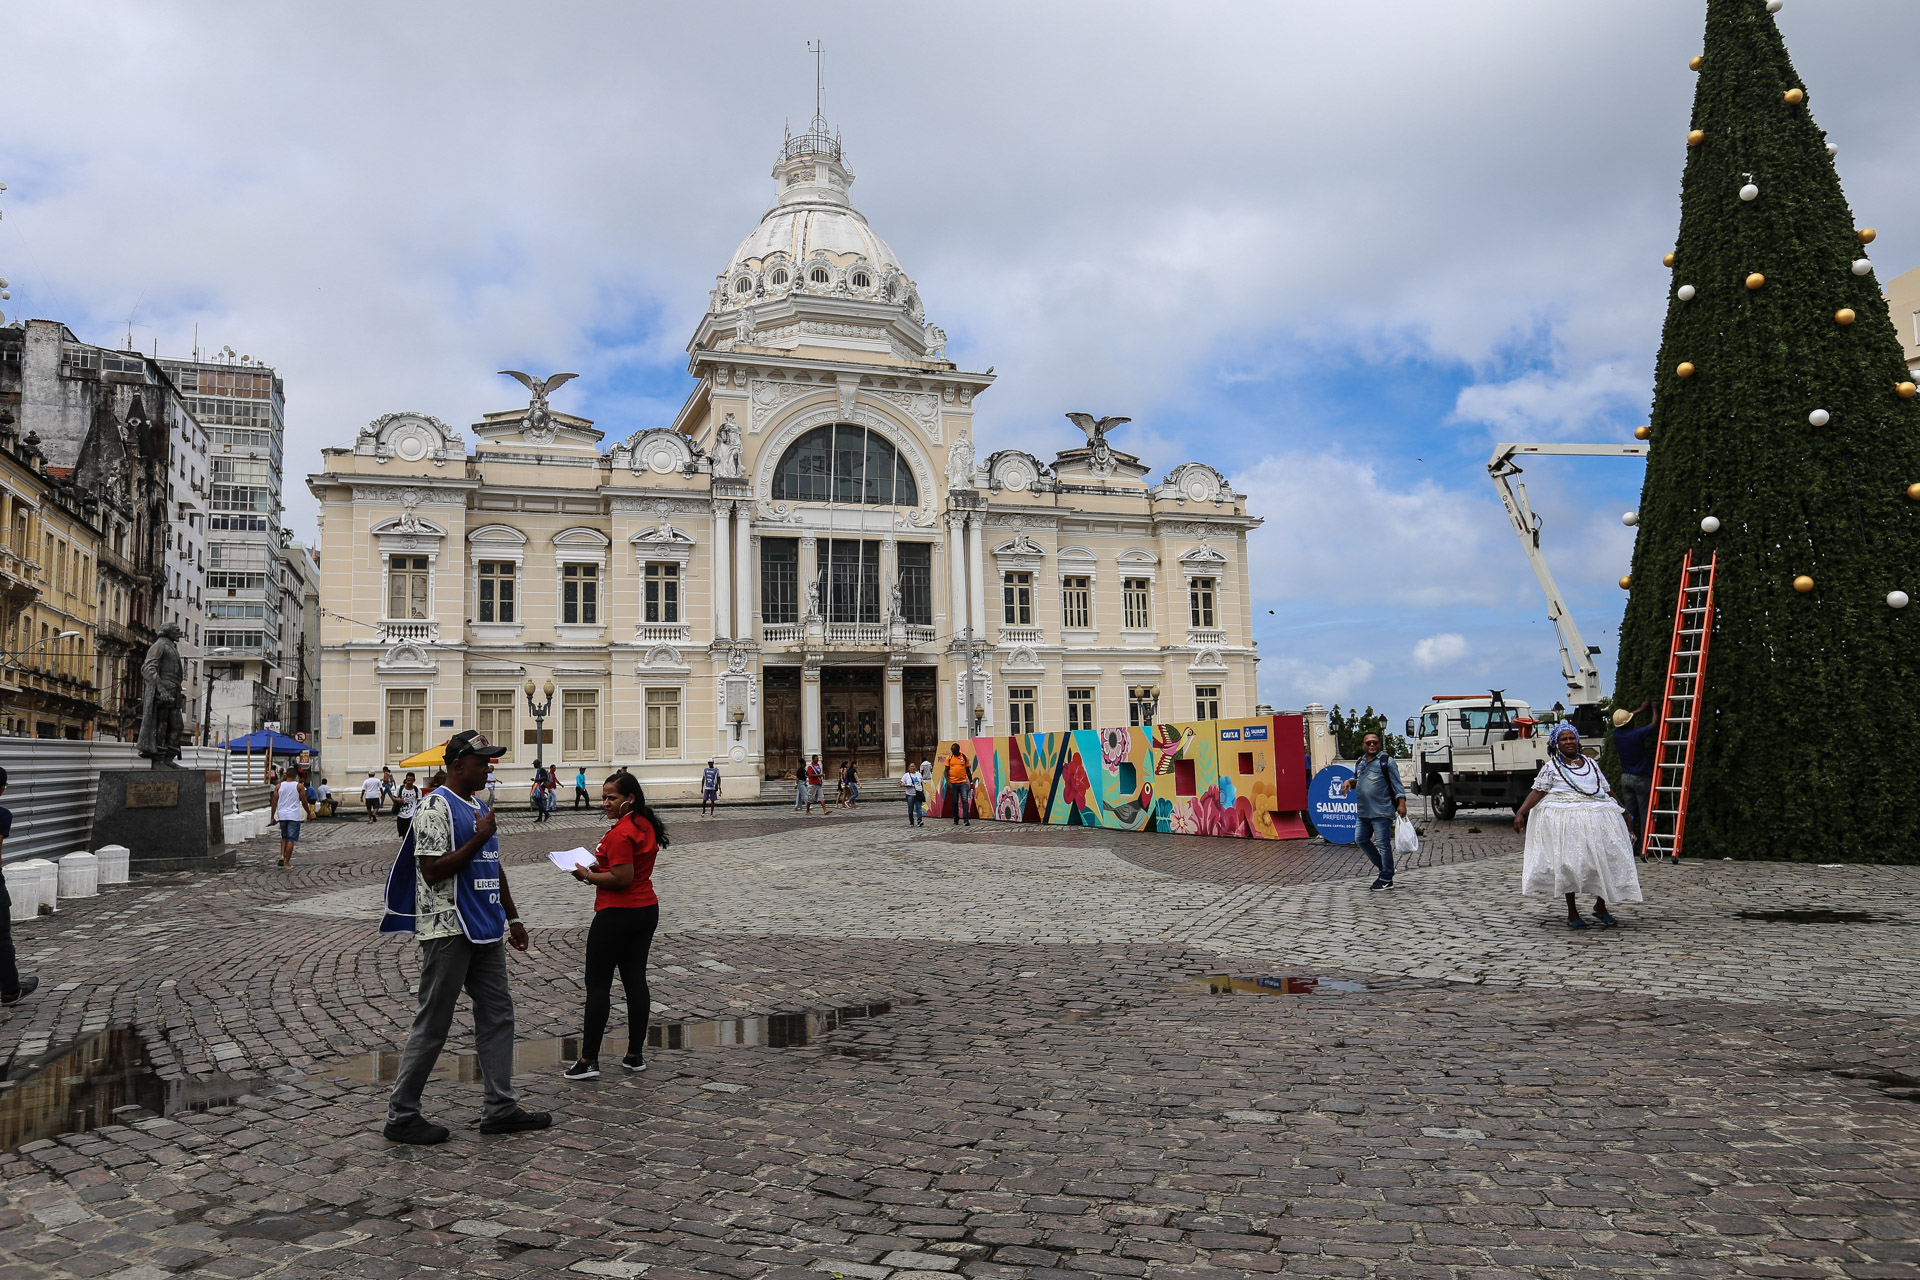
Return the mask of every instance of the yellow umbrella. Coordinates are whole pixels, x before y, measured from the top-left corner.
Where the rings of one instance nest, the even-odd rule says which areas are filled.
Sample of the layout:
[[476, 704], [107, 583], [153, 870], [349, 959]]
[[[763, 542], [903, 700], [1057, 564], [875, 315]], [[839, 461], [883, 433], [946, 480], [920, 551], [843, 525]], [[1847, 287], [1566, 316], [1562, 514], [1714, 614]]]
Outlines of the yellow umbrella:
[[398, 768], [417, 768], [429, 766], [444, 766], [445, 742], [435, 745], [420, 753], [399, 762]]

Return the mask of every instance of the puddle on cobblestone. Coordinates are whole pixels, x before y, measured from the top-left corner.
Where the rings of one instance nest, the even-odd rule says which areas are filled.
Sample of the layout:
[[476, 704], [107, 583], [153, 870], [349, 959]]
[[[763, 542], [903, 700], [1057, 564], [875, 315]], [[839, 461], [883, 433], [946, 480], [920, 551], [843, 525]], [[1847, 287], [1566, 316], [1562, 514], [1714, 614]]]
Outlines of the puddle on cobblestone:
[[1830, 1062], [1799, 1063], [1801, 1069], [1808, 1072], [1829, 1073], [1844, 1078], [1867, 1082], [1892, 1098], [1910, 1102], [1920, 1102], [1920, 1077], [1892, 1070], [1878, 1070]]
[[129, 1028], [112, 1028], [7, 1066], [0, 1101], [0, 1150], [10, 1150], [25, 1143], [149, 1117], [226, 1105], [266, 1083], [235, 1080], [224, 1075], [168, 1081], [158, 1076], [145, 1039]]
[[[722, 1047], [803, 1047], [849, 1022], [893, 1012], [893, 1004], [881, 1003], [722, 1019], [649, 1025], [646, 1042], [650, 1049], [675, 1050]], [[306, 1071], [307, 1078], [364, 1083], [389, 1083], [396, 1079], [404, 1053], [400, 1050], [379, 1050]], [[516, 1075], [569, 1065], [580, 1056], [580, 1037], [570, 1036], [517, 1041], [514, 1047], [514, 1070]], [[475, 1052], [443, 1051], [430, 1079], [441, 1081], [478, 1082], [481, 1077]], [[626, 1027], [609, 1027], [603, 1046], [604, 1059], [626, 1051]], [[873, 1057], [879, 1050], [860, 1051], [835, 1049], [847, 1056]]]
[[1308, 977], [1248, 977], [1222, 974], [1206, 975], [1204, 982], [1208, 994], [1250, 994], [1263, 995], [1286, 994], [1313, 994], [1317, 992], [1359, 992], [1371, 990], [1367, 984], [1354, 981]]
[[1797, 924], [1904, 924], [1908, 922], [1899, 918], [1880, 915], [1865, 911], [1818, 908], [1782, 909], [1738, 912], [1737, 918], [1748, 921]]
[[344, 1230], [360, 1220], [362, 1216], [353, 1205], [295, 1213], [268, 1213], [220, 1227], [220, 1231], [226, 1235], [279, 1241], [293, 1243], [322, 1232]]

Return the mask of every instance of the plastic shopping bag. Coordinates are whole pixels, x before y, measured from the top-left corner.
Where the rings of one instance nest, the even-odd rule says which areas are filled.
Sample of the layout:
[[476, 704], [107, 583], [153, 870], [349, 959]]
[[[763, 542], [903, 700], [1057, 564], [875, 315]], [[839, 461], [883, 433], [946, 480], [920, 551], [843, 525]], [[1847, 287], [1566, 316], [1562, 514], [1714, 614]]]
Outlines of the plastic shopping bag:
[[1394, 851], [1396, 855], [1409, 855], [1417, 853], [1419, 849], [1418, 832], [1410, 820], [1402, 816], [1397, 816], [1395, 821], [1394, 842]]

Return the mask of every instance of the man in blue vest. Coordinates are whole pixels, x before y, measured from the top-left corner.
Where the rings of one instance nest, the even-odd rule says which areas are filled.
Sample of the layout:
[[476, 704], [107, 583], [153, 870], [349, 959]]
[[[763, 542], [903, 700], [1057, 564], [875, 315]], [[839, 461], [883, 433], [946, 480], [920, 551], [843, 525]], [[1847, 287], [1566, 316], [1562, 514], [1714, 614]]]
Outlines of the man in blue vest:
[[417, 1146], [446, 1142], [449, 1129], [426, 1121], [421, 1110], [422, 1093], [446, 1040], [461, 989], [472, 999], [478, 1062], [484, 1082], [483, 1135], [548, 1128], [550, 1113], [523, 1111], [510, 1084], [514, 1037], [514, 1015], [504, 951], [507, 944], [524, 953], [529, 936], [517, 916], [499, 855], [494, 814], [474, 796], [485, 788], [489, 764], [507, 751], [470, 729], [452, 736], [444, 750], [446, 781], [419, 804], [410, 833], [389, 876], [383, 932], [415, 932], [421, 945], [421, 971], [417, 1010], [390, 1101], [384, 1137]]

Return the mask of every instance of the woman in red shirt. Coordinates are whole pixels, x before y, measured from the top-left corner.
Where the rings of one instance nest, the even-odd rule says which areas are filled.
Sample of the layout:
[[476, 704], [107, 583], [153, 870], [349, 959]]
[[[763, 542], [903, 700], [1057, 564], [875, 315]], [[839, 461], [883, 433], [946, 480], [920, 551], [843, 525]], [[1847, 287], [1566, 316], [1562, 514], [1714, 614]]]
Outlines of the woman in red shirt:
[[587, 939], [585, 965], [586, 1006], [580, 1058], [564, 1072], [565, 1079], [589, 1079], [599, 1077], [598, 1057], [611, 1008], [611, 985], [617, 968], [627, 1001], [629, 1047], [621, 1065], [630, 1072], [646, 1070], [642, 1054], [651, 1002], [646, 976], [647, 957], [659, 918], [658, 899], [650, 882], [658, 851], [670, 843], [662, 823], [647, 803], [637, 778], [621, 772], [603, 782], [602, 812], [614, 824], [599, 842], [593, 866], [574, 869], [575, 878], [596, 887], [594, 918]]

